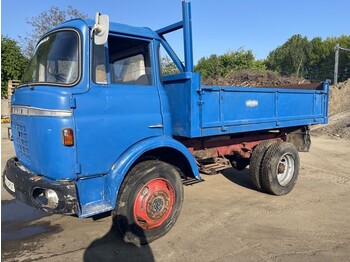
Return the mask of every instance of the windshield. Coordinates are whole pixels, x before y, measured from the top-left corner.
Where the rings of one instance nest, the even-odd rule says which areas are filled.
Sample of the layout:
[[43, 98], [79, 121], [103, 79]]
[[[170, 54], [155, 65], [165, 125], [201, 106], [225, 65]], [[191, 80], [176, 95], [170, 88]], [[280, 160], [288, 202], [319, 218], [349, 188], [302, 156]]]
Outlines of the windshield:
[[23, 83], [40, 83], [60, 85], [72, 85], [78, 81], [79, 77], [79, 37], [77, 32], [70, 30], [64, 31], [57, 31], [41, 39], [36, 48], [34, 55], [30, 61], [23, 78]]

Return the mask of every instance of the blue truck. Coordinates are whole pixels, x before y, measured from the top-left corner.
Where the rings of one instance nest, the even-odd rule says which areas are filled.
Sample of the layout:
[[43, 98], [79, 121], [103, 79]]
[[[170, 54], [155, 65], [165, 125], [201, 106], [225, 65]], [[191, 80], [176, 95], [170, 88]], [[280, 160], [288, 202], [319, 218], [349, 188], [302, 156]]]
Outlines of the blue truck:
[[[12, 96], [11, 127], [16, 156], [8, 160], [3, 176], [3, 182], [7, 190], [19, 200], [27, 204], [51, 213], [73, 215], [84, 218], [111, 211], [113, 220], [126, 241], [141, 244], [149, 243], [167, 233], [179, 217], [184, 196], [183, 186], [201, 181], [201, 174], [211, 174], [229, 167], [243, 169], [249, 166], [250, 177], [257, 190], [276, 195], [284, 195], [292, 190], [298, 177], [300, 164], [298, 151], [308, 151], [310, 144], [309, 125], [327, 123], [329, 83], [301, 85], [288, 85], [276, 88], [258, 87], [201, 86], [201, 75], [194, 72], [193, 60], [190, 3], [182, 2], [183, 17], [181, 21], [155, 31], [150, 29], [109, 22], [108, 16], [97, 14], [95, 21], [78, 19], [69, 21], [51, 30], [40, 39], [24, 75], [22, 84]], [[165, 35], [177, 30], [183, 30], [184, 48], [184, 63], [176, 54], [166, 39]], [[166, 54], [177, 67], [178, 73], [167, 75], [161, 63], [160, 49], [165, 50]]]

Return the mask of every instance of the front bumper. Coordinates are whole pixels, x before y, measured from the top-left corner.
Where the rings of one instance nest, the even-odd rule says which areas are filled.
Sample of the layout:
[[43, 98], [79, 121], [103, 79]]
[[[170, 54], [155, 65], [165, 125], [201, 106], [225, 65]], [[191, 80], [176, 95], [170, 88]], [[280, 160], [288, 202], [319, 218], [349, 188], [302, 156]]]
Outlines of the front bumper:
[[[70, 215], [78, 213], [78, 204], [76, 188], [74, 182], [59, 182], [47, 179], [45, 177], [33, 174], [27, 171], [22, 167], [17, 158], [10, 158], [7, 162], [3, 175], [3, 184], [6, 190], [20, 201], [26, 204], [43, 210], [50, 213], [59, 214], [65, 214]], [[58, 197], [57, 205], [53, 206], [48, 204], [43, 201], [44, 197], [42, 193], [49, 189], [54, 190]]]

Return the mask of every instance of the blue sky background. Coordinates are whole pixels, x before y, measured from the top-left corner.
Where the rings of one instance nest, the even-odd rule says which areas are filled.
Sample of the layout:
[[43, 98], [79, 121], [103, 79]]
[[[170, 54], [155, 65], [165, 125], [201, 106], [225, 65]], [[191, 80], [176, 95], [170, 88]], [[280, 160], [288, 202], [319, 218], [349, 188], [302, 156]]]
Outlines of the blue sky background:
[[[192, 12], [194, 55], [195, 64], [201, 57], [213, 54], [222, 54], [230, 50], [235, 51], [241, 47], [252, 50], [258, 60], [266, 57], [270, 51], [281, 45], [294, 34], [300, 34], [311, 39], [319, 36], [323, 38], [350, 34], [350, 21], [349, 16], [350, 0], [239, 0], [192, 0]], [[64, 10], [69, 4], [93, 19], [96, 11], [109, 15], [112, 21], [138, 26], [146, 26], [153, 29], [157, 29], [181, 20], [181, 0], [129, 0], [125, 1], [99, 0], [92, 1], [64, 0], [1, 0], [1, 33], [17, 40], [19, 35], [23, 36], [32, 29], [26, 22], [26, 18], [35, 16], [53, 6], [57, 6]], [[179, 52], [182, 48], [181, 34], [176, 34], [170, 40]]]

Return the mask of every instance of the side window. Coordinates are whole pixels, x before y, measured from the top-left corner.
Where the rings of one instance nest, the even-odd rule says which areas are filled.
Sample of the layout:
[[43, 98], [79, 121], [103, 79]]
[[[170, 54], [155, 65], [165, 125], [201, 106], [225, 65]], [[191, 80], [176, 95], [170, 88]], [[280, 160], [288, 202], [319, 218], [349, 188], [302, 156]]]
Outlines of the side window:
[[98, 84], [107, 84], [106, 62], [106, 49], [104, 45], [94, 45], [93, 54], [94, 52], [93, 59], [93, 81]]
[[150, 83], [146, 83], [147, 78], [145, 77], [147, 76], [145, 62], [144, 57], [142, 54], [138, 54], [133, 56], [118, 60], [114, 61], [114, 62], [111, 66], [111, 70], [113, 71], [112, 75], [114, 76], [112, 82], [115, 83], [133, 83], [137, 81], [139, 80], [137, 79], [143, 79], [144, 83], [143, 84], [147, 85]]
[[152, 85], [152, 75], [150, 53], [149, 47], [151, 42], [137, 39], [114, 36], [110, 35], [108, 41], [108, 48], [109, 62], [111, 78], [111, 83], [119, 84], [134, 85]]
[[159, 52], [160, 64], [161, 72], [161, 76], [171, 75], [172, 74], [177, 74], [181, 72], [179, 70], [168, 54], [162, 45], [160, 45]]

